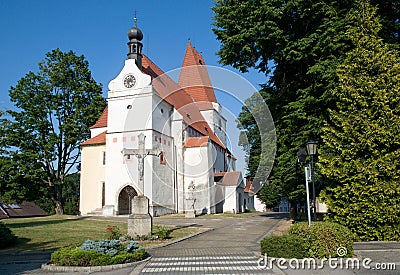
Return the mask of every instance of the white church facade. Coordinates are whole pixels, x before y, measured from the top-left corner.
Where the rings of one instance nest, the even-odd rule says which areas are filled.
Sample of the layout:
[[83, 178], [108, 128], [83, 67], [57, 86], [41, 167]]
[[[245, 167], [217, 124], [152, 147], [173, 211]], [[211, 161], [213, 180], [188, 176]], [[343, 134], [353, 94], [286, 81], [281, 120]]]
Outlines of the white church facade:
[[184, 213], [195, 208], [196, 213], [244, 212], [244, 183], [241, 172], [235, 170], [235, 158], [226, 146], [226, 120], [221, 112], [222, 108], [215, 96], [203, 58], [188, 41], [188, 43], [177, 83], [169, 77], [147, 57], [142, 54], [142, 31], [135, 26], [128, 31], [128, 58], [118, 76], [109, 83], [108, 90], [107, 106], [95, 125], [91, 127], [91, 138], [81, 144], [80, 211], [82, 215], [96, 215], [112, 216], [132, 213], [132, 197], [142, 194], [149, 198], [151, 215], [156, 216], [172, 213]]

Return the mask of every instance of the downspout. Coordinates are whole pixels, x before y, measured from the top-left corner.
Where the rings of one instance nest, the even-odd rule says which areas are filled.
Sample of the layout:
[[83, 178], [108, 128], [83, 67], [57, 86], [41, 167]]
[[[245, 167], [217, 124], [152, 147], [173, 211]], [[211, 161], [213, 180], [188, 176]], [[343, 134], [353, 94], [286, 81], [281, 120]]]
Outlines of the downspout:
[[178, 213], [179, 210], [178, 205], [178, 196], [177, 179], [178, 172], [177, 169], [177, 155], [176, 151], [177, 149], [173, 138], [173, 149], [174, 167], [174, 201], [175, 213]]

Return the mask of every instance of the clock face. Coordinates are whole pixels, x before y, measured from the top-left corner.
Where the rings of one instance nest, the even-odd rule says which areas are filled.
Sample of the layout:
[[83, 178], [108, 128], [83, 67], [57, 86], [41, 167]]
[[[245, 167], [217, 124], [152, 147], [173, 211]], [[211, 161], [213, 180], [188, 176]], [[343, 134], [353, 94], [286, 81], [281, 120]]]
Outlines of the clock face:
[[131, 74], [127, 74], [129, 75], [125, 76], [124, 81], [124, 86], [127, 88], [131, 88], [135, 85], [136, 81], [135, 77]]

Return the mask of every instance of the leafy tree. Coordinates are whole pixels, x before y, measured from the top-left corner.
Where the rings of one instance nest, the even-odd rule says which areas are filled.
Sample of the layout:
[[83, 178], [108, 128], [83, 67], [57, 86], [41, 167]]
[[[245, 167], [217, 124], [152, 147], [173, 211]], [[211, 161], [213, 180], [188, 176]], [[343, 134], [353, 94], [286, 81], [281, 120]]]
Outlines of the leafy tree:
[[281, 202], [282, 196], [281, 198], [281, 193], [279, 189], [279, 187], [272, 183], [266, 183], [257, 194], [257, 196], [261, 201], [265, 202], [265, 204], [266, 208], [271, 209], [277, 206]]
[[[269, 181], [279, 186], [283, 196], [288, 198], [294, 206], [296, 201], [304, 200], [305, 194], [302, 172], [296, 164], [296, 152], [310, 139], [318, 140], [323, 147], [321, 138], [322, 128], [328, 117], [327, 109], [334, 105], [334, 100], [328, 91], [337, 85], [336, 69], [343, 60], [345, 55], [353, 46], [345, 31], [349, 19], [346, 15], [354, 5], [354, 1], [333, 1], [321, 0], [315, 1], [293, 0], [286, 1], [270, 0], [218, 0], [213, 8], [214, 12], [214, 32], [222, 44], [218, 53], [221, 64], [230, 65], [244, 72], [251, 68], [256, 68], [270, 78], [261, 92], [273, 115], [277, 133], [277, 155]], [[399, 42], [399, 3], [395, 1], [380, 1], [374, 0], [373, 3], [382, 8], [378, 10], [380, 18], [386, 25], [381, 35], [389, 42]], [[260, 154], [259, 146], [260, 142], [255, 142], [248, 151], [249, 175], [254, 174]], [[244, 108], [239, 119], [246, 118], [243, 130], [251, 135], [256, 121], [251, 122], [251, 114]], [[317, 170], [316, 179], [320, 177]]]
[[339, 182], [338, 187], [327, 189], [325, 197], [329, 208], [329, 218], [350, 228], [358, 240], [400, 240], [400, 162], [400, 93], [400, 55], [394, 50], [377, 35], [382, 27], [376, 14], [376, 9], [366, 2], [361, 2], [348, 16], [353, 23], [349, 28], [347, 34], [356, 47], [347, 54], [343, 64], [338, 69], [339, 85], [331, 91], [332, 95], [337, 101], [336, 106], [330, 110], [328, 124], [324, 129], [323, 138], [325, 146], [320, 162], [321, 170], [326, 176]]
[[79, 204], [78, 206], [80, 191], [80, 173], [74, 173], [66, 176], [65, 182], [63, 186], [63, 196], [65, 204], [64, 210], [65, 214], [72, 215], [78, 215], [79, 213]]
[[[73, 172], [79, 161], [80, 152], [78, 147], [80, 143], [89, 137], [89, 126], [94, 123], [104, 108], [105, 103], [102, 97], [102, 86], [93, 81], [88, 64], [83, 55], [78, 57], [73, 51], [63, 52], [57, 49], [46, 54], [46, 58], [39, 64], [39, 69], [37, 73], [30, 72], [20, 79], [15, 87], [11, 87], [9, 91], [10, 100], [14, 103], [15, 109], [7, 111], [7, 115], [3, 115], [0, 127], [1, 138], [2, 158], [9, 163], [8, 170], [4, 171], [5, 167], [0, 167], [0, 178], [12, 170], [13, 176], [6, 182], [13, 187], [3, 192], [18, 199], [29, 193], [33, 194], [37, 188], [44, 190], [51, 199], [57, 214], [63, 214], [63, 202], [62, 189], [67, 175]], [[21, 192], [17, 189], [28, 190], [28, 192]], [[16, 195], [11, 194], [16, 190]]]

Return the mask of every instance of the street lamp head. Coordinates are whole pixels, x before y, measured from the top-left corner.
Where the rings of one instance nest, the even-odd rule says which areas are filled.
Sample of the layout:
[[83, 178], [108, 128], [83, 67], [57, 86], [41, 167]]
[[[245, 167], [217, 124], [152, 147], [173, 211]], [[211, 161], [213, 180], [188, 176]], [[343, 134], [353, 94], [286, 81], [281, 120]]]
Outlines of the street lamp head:
[[308, 155], [312, 156], [310, 157], [315, 157], [317, 154], [317, 147], [318, 143], [312, 140], [310, 140], [307, 144], [307, 149]]
[[299, 149], [297, 155], [298, 153], [298, 162], [302, 165], [304, 166], [306, 164], [306, 160], [307, 154], [306, 150], [302, 149]]

